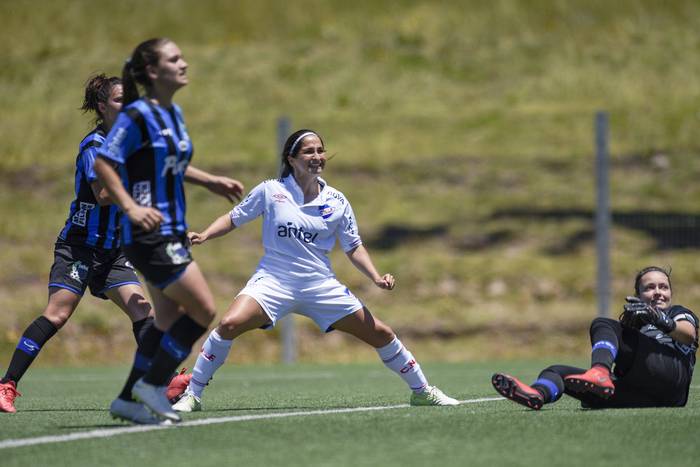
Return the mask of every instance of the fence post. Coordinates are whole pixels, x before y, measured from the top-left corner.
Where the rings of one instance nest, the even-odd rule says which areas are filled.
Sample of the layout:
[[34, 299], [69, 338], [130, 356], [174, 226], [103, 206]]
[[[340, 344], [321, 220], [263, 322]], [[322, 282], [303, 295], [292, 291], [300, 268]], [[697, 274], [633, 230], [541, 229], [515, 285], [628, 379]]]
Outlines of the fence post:
[[608, 112], [598, 111], [595, 116], [596, 166], [596, 183], [597, 201], [595, 217], [595, 228], [597, 259], [597, 281], [598, 315], [602, 317], [608, 317], [611, 291], [610, 270], [610, 251], [609, 253], [611, 216], [610, 207], [609, 180], [609, 123]]
[[[296, 362], [296, 345], [295, 326], [293, 314], [290, 314], [279, 321], [281, 341], [282, 363], [289, 364]], [[280, 116], [277, 121], [277, 144], [278, 154], [281, 154], [285, 141], [291, 131], [291, 122], [289, 118], [285, 116]], [[276, 170], [280, 167], [275, 167]]]

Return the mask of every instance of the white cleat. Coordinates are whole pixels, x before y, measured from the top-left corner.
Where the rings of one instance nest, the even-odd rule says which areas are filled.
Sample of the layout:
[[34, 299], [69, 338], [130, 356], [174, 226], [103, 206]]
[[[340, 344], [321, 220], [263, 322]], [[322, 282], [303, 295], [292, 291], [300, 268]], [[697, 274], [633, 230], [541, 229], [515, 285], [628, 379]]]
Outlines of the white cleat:
[[166, 396], [167, 386], [157, 386], [146, 383], [141, 377], [134, 385], [132, 389], [132, 394], [135, 399], [141, 402], [146, 406], [158, 417], [164, 420], [169, 420], [173, 422], [180, 422], [181, 418], [172, 408], [169, 401]]
[[181, 397], [179, 401], [172, 406], [172, 409], [178, 412], [196, 412], [202, 410], [201, 399], [193, 394], [188, 389]]
[[444, 394], [441, 390], [434, 386], [427, 386], [421, 393], [412, 393], [410, 401], [410, 405], [415, 406], [455, 406], [460, 404], [459, 401]]
[[148, 410], [144, 404], [138, 402], [125, 400], [117, 398], [110, 405], [110, 413], [113, 418], [131, 422], [136, 424], [155, 425], [170, 424], [169, 420], [167, 423], [155, 416]]

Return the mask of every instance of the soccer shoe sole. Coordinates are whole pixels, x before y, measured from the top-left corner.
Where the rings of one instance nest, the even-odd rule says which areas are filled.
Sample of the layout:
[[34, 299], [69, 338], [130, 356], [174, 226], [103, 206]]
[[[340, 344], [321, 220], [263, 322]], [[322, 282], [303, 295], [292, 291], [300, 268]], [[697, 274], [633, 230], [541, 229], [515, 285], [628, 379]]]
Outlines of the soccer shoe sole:
[[515, 380], [507, 375], [497, 373], [492, 376], [491, 382], [495, 390], [504, 397], [519, 404], [534, 410], [540, 410], [544, 403], [543, 399], [535, 395], [526, 393], [522, 391]]
[[614, 388], [597, 385], [592, 382], [573, 376], [568, 376], [564, 379], [564, 383], [567, 390], [577, 393], [591, 393], [599, 397], [606, 399], [610, 398], [614, 393]]

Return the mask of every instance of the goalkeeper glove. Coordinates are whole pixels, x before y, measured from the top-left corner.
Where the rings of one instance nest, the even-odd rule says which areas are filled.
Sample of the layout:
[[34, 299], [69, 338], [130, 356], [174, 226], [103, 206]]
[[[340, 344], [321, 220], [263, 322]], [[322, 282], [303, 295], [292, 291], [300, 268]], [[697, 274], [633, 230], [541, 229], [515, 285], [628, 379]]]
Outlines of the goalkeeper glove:
[[665, 334], [669, 334], [676, 329], [676, 322], [663, 311], [658, 309], [654, 307], [653, 312], [650, 317], [651, 318], [650, 323]]

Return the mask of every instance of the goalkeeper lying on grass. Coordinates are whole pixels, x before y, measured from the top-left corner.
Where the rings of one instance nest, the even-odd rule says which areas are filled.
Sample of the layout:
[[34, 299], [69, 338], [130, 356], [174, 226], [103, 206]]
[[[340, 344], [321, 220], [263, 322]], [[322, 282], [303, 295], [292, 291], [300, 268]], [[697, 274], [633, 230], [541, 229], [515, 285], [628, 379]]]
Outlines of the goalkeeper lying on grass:
[[563, 365], [553, 365], [542, 371], [536, 381], [529, 386], [509, 375], [497, 373], [492, 376], [492, 385], [502, 396], [537, 411], [546, 403], [556, 402], [564, 393], [580, 400], [583, 408], [646, 407], [684, 406], [687, 401], [698, 344], [698, 319], [693, 312], [682, 306], [671, 304], [672, 292], [670, 272], [653, 265], [642, 270], [635, 277], [635, 296], [627, 297], [619, 322], [608, 318], [595, 318], [589, 328], [592, 346], [591, 366], [589, 370]]

